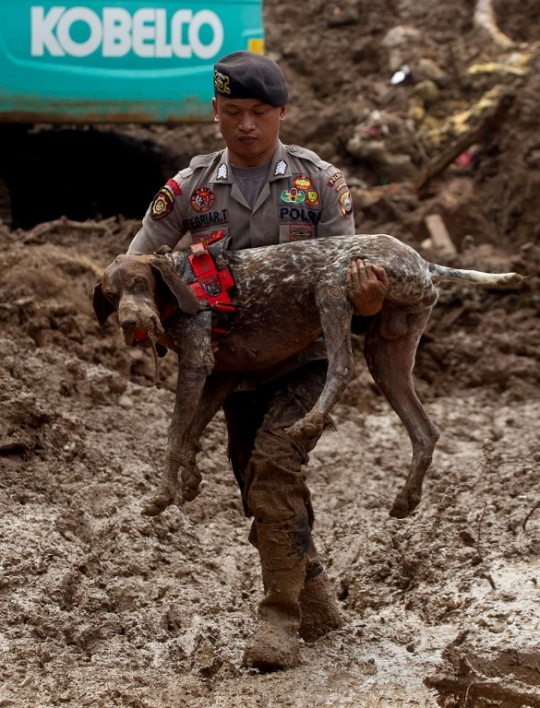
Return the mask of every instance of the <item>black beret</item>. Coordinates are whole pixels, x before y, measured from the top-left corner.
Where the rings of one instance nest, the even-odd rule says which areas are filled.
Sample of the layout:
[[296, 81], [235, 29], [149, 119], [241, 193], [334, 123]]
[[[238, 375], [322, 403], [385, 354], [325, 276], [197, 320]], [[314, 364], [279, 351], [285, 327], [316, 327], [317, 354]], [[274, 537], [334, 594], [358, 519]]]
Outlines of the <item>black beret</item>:
[[285, 106], [289, 100], [287, 83], [281, 70], [276, 62], [265, 56], [245, 51], [238, 51], [229, 54], [217, 61], [214, 68], [214, 94], [228, 97], [232, 99], [256, 99], [273, 106]]

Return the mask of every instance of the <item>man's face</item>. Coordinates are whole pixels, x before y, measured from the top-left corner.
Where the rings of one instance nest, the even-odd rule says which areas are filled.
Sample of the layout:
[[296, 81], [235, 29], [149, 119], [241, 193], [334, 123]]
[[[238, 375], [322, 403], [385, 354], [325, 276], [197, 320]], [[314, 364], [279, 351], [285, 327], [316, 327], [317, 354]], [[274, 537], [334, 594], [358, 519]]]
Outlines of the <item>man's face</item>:
[[287, 106], [275, 107], [255, 99], [230, 99], [222, 96], [218, 96], [212, 100], [215, 119], [219, 122], [222, 135], [228, 148], [231, 162], [240, 167], [249, 167], [264, 164], [270, 160], [276, 148], [279, 134], [280, 122], [285, 118]]

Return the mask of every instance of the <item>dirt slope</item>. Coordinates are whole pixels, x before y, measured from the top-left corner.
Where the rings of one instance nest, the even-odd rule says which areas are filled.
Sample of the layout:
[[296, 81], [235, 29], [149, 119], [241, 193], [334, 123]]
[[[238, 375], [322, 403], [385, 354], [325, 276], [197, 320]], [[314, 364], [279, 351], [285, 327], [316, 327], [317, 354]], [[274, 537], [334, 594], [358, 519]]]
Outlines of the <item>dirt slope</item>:
[[[406, 521], [387, 516], [409, 463], [410, 447], [404, 428], [375, 387], [362, 362], [360, 337], [357, 341], [358, 375], [334, 414], [336, 429], [324, 435], [308, 466], [317, 517], [315, 530], [346, 619], [344, 627], [316, 644], [302, 646], [303, 663], [297, 670], [263, 676], [240, 667], [243, 646], [252, 629], [262, 590], [255, 551], [247, 542], [248, 524], [226, 458], [224, 428], [219, 415], [207, 431], [200, 459], [205, 488], [196, 501], [151, 520], [139, 514], [161, 471], [176, 368], [170, 356], [164, 361], [165, 389], [154, 389], [152, 357], [124, 347], [113, 322], [101, 330], [92, 314], [91, 291], [103, 267], [128, 244], [139, 223], [117, 218], [80, 227], [61, 223], [25, 231], [0, 228], [0, 658], [0, 707], [269, 708], [436, 706], [540, 706], [540, 499], [539, 238], [537, 198], [540, 175], [538, 121], [540, 17], [536, 2], [497, 2], [500, 29], [518, 43], [502, 50], [473, 25], [473, 3], [309, 1], [300, 6], [273, 0], [265, 6], [269, 53], [280, 60], [291, 83], [293, 99], [283, 138], [312, 147], [342, 166], [353, 186], [359, 231], [394, 233], [438, 261], [493, 271], [517, 270], [530, 277], [520, 290], [505, 292], [445, 287], [420, 348], [415, 372], [419, 394], [442, 433], [419, 510]], [[420, 189], [413, 187], [423, 168], [493, 111], [502, 92], [511, 97], [496, 123]], [[163, 145], [196, 152], [218, 146], [214, 126], [149, 132]], [[458, 253], [446, 255], [427, 244], [426, 216], [441, 215]], [[405, 63], [412, 71], [402, 83], [391, 85], [390, 79]]]

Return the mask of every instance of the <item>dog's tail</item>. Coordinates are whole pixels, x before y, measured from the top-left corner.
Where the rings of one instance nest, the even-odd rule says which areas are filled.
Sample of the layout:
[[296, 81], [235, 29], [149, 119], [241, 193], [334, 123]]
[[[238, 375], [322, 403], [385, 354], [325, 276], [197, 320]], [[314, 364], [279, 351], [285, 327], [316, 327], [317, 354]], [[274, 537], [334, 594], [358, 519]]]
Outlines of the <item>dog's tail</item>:
[[515, 287], [521, 284], [526, 278], [518, 273], [503, 273], [495, 274], [472, 270], [457, 269], [443, 266], [437, 264], [429, 263], [429, 268], [433, 283], [437, 283], [443, 281], [452, 281], [487, 287], [495, 287], [506, 288]]

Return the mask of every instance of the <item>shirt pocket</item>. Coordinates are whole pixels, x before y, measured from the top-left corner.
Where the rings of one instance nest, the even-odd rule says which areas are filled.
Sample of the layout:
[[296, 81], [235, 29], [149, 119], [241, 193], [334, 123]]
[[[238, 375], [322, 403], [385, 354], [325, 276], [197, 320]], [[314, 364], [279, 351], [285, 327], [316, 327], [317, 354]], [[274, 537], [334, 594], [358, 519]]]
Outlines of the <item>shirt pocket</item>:
[[293, 221], [295, 222], [280, 224], [279, 231], [279, 243], [285, 243], [311, 239], [315, 237], [315, 226], [312, 224]]

